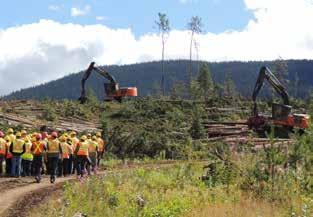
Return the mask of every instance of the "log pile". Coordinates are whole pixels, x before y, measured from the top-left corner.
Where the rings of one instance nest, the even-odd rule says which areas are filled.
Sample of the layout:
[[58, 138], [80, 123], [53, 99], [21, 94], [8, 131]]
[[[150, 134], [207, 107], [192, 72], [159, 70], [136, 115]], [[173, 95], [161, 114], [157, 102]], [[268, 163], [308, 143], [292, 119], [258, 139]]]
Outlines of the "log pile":
[[205, 129], [206, 129], [208, 134], [208, 138], [212, 140], [221, 138], [225, 137], [243, 136], [248, 136], [249, 132], [250, 132], [246, 123], [242, 121], [237, 121], [239, 122], [204, 122], [203, 125]]
[[81, 118], [68, 118], [60, 117], [54, 122], [46, 121], [41, 118], [43, 114], [44, 109], [39, 102], [34, 101], [18, 100], [13, 101], [0, 101], [0, 107], [2, 111], [0, 114], [0, 123], [7, 125], [14, 126], [12, 127], [21, 125], [27, 129], [38, 129], [42, 126], [46, 126], [48, 129], [59, 130], [59, 131], [74, 130], [78, 132], [82, 132], [86, 131], [89, 132], [98, 131], [100, 126], [96, 121], [87, 121]]

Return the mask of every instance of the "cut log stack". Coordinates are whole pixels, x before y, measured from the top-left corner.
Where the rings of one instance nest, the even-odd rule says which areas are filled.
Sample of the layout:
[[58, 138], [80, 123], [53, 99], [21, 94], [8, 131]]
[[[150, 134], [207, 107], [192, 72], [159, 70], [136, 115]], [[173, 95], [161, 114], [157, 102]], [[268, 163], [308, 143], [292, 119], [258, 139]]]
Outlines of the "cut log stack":
[[46, 121], [41, 118], [44, 110], [40, 103], [33, 101], [18, 100], [14, 101], [0, 101], [0, 107], [2, 111], [0, 114], [0, 123], [9, 125], [13, 126], [17, 126], [21, 125], [25, 128], [30, 129], [38, 129], [42, 126], [45, 126], [49, 129], [57, 130], [61, 131], [74, 130], [78, 132], [91, 132], [98, 131], [100, 126], [98, 122], [93, 122], [78, 118], [68, 118], [60, 117], [54, 122]]
[[259, 138], [253, 134], [253, 133], [248, 127], [246, 120], [236, 121], [211, 121], [210, 117], [215, 116], [220, 116], [222, 113], [222, 117], [226, 117], [236, 113], [240, 114], [247, 113], [247, 117], [249, 116], [248, 111], [244, 110], [240, 108], [205, 108], [208, 113], [208, 117], [207, 121], [204, 121], [203, 124], [204, 127], [207, 131], [207, 139], [202, 140], [205, 142], [222, 142], [228, 144], [234, 148], [239, 145], [246, 144], [251, 144], [256, 150], [261, 149], [272, 144], [276, 145], [287, 145], [295, 141], [288, 139], [276, 139], [272, 141], [266, 138]]

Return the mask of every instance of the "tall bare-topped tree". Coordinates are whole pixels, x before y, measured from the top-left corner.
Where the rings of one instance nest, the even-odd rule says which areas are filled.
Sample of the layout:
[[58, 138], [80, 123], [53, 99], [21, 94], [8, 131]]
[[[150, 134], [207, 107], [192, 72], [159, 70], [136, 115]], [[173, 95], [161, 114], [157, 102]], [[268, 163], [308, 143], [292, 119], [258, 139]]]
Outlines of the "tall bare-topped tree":
[[[201, 18], [197, 16], [193, 16], [190, 21], [187, 25], [188, 30], [191, 32], [190, 45], [190, 52], [189, 54], [190, 58], [189, 73], [189, 87], [192, 80], [192, 50], [193, 46], [195, 43], [195, 34], [198, 34], [202, 32], [202, 26], [203, 28], [202, 20]], [[198, 50], [199, 46], [197, 43], [197, 48]]]
[[165, 44], [169, 34], [170, 28], [169, 19], [168, 19], [166, 14], [164, 13], [158, 13], [158, 20], [155, 21], [159, 30], [160, 36], [161, 34], [162, 46], [162, 73], [161, 86], [163, 93], [164, 96], [165, 94], [165, 82], [164, 65], [165, 45]]

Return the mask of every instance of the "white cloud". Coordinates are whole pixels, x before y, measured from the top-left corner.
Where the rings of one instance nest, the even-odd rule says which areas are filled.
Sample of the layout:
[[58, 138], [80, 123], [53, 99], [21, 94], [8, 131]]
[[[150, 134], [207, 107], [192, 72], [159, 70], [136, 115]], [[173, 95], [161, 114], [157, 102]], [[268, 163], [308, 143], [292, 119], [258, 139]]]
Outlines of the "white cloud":
[[[69, 73], [78, 71], [87, 67], [90, 61], [94, 60], [99, 64], [126, 64], [161, 59], [160, 37], [155, 34], [147, 34], [136, 39], [131, 29], [111, 29], [103, 25], [87, 25], [63, 24], [49, 20], [42, 20], [39, 22], [0, 30], [0, 94], [4, 94], [14, 90], [49, 81], [63, 76]], [[285, 59], [301, 59], [305, 58], [312, 59], [313, 55], [313, 30], [310, 25], [313, 18], [313, 6], [305, 0], [245, 0], [247, 9], [252, 10], [255, 16], [242, 31], [227, 31], [219, 34], [209, 33], [197, 36], [200, 46], [199, 55], [201, 59], [211, 61], [238, 60], [268, 60], [275, 59], [280, 56]], [[166, 45], [166, 59], [188, 58], [188, 41], [190, 36], [187, 31], [172, 30]]]
[[79, 16], [83, 16], [87, 15], [90, 11], [91, 9], [90, 5], [86, 5], [86, 6], [83, 7], [85, 8], [81, 8], [75, 7], [71, 8], [71, 16], [75, 17]]
[[179, 0], [180, 3], [185, 4], [190, 3], [197, 2], [197, 0]]
[[109, 20], [108, 19], [108, 18], [104, 16], [96, 16], [96, 20], [99, 21]]
[[49, 5], [48, 9], [52, 11], [59, 11], [60, 9], [61, 8], [57, 5]]

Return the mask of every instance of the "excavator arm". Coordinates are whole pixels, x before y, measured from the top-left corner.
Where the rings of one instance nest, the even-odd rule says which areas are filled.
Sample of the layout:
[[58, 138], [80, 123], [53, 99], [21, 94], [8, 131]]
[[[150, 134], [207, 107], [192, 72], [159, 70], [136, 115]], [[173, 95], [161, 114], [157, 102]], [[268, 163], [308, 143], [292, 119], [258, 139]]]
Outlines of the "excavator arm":
[[281, 97], [283, 99], [284, 105], [288, 105], [290, 104], [289, 100], [289, 96], [285, 88], [272, 72], [270, 70], [268, 67], [263, 66], [260, 71], [259, 74], [257, 81], [255, 85], [252, 97], [254, 103], [254, 107], [253, 112], [256, 117], [258, 115], [256, 99], [262, 87], [263, 87], [264, 82], [265, 78], [269, 83]]

